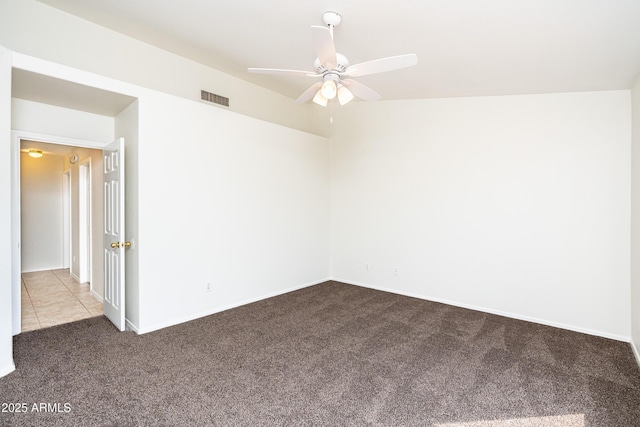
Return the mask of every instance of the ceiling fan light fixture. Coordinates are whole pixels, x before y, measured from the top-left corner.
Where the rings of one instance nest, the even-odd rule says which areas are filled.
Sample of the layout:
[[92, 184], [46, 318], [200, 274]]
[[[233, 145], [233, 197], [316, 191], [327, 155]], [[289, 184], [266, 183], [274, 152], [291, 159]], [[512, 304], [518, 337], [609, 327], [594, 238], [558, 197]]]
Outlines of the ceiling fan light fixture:
[[342, 18], [339, 13], [332, 11], [326, 11], [323, 15], [323, 19], [326, 26], [311, 25], [312, 40], [316, 55], [312, 71], [264, 68], [249, 68], [248, 71], [253, 73], [283, 75], [313, 77], [322, 79], [310, 86], [295, 100], [295, 104], [303, 104], [312, 99], [314, 103], [324, 106], [337, 97], [340, 105], [345, 105], [356, 97], [366, 101], [375, 101], [380, 99], [380, 95], [363, 84], [352, 78], [396, 70], [416, 65], [418, 57], [414, 54], [407, 54], [381, 58], [350, 65], [349, 60], [342, 54], [336, 51], [333, 34], [333, 29], [341, 23]]
[[28, 151], [28, 155], [34, 158], [39, 158], [43, 157], [43, 152], [40, 150], [38, 150], [32, 149]]
[[344, 86], [342, 86], [338, 89], [337, 94], [338, 100], [340, 104], [340, 105], [344, 105], [353, 100], [354, 96], [352, 92]]
[[316, 94], [313, 99], [313, 102], [325, 108], [328, 102], [327, 98], [325, 98], [322, 94], [322, 90], [319, 90]]
[[323, 84], [321, 90], [322, 96], [327, 99], [330, 100], [336, 97], [337, 91], [337, 87], [336, 82], [332, 79], [326, 79]]

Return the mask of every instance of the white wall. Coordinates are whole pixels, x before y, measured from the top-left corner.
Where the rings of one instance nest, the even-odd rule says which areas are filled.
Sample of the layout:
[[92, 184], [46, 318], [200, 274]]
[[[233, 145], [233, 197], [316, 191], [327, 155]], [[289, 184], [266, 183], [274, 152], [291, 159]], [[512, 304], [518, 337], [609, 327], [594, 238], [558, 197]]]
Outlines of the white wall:
[[632, 161], [631, 200], [631, 292], [630, 297], [631, 319], [631, 342], [638, 362], [640, 365], [640, 76], [637, 77], [632, 90]]
[[[62, 203], [64, 158], [59, 155], [48, 154], [40, 158], [33, 158], [22, 151], [20, 165], [21, 181], [21, 228], [22, 272], [28, 272], [63, 268], [63, 207]], [[23, 143], [23, 148], [28, 148], [28, 143]]]
[[[327, 139], [164, 94], [155, 93], [139, 99], [138, 185], [139, 209], [138, 237], [140, 318], [138, 328], [147, 331], [261, 298], [322, 281], [329, 277], [329, 147]], [[207, 282], [211, 284], [211, 292], [206, 292]]]
[[19, 130], [76, 139], [107, 143], [114, 140], [114, 127], [115, 119], [111, 117], [30, 101], [14, 98], [12, 102], [12, 110], [11, 125], [13, 130]]
[[630, 170], [630, 97], [628, 91], [366, 103], [353, 103], [340, 110], [334, 122], [335, 132], [332, 141], [332, 275], [337, 279], [506, 315], [625, 340], [630, 336], [629, 294]]
[[0, 1], [0, 44], [13, 51], [44, 59], [156, 90], [199, 101], [201, 89], [230, 98], [230, 110], [238, 113], [303, 130], [307, 129], [308, 105], [297, 105], [289, 98], [213, 69], [94, 24], [34, 0]]
[[0, 236], [4, 236], [0, 241], [0, 377], [12, 372], [15, 368], [13, 360], [13, 336], [12, 332], [13, 318], [12, 302], [13, 304], [12, 279], [13, 248], [10, 236], [12, 236], [12, 209], [8, 208], [12, 206], [11, 187], [12, 180], [11, 171], [12, 167], [11, 144], [11, 79], [12, 53], [0, 45], [0, 203], [7, 208], [0, 209]]

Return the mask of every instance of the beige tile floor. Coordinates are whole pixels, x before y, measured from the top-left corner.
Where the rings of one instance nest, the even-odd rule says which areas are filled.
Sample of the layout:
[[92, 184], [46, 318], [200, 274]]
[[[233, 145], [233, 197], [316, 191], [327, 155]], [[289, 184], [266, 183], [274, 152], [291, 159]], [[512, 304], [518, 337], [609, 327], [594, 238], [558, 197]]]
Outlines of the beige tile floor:
[[71, 276], [68, 269], [60, 269], [26, 273], [22, 274], [21, 326], [23, 332], [39, 329], [101, 315], [103, 314], [102, 303], [95, 298], [90, 292], [90, 285], [86, 283], [80, 283]]

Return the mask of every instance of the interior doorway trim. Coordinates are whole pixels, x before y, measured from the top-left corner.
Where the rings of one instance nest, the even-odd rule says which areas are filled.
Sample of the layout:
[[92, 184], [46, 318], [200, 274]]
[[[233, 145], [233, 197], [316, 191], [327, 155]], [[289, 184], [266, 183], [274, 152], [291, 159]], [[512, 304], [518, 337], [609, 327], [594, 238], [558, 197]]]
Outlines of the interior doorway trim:
[[12, 315], [12, 334], [17, 336], [21, 331], [21, 230], [20, 181], [20, 142], [24, 140], [94, 149], [102, 150], [108, 143], [96, 141], [86, 140], [19, 130], [12, 130], [11, 135], [11, 246], [12, 263], [11, 268], [11, 293]]
[[70, 268], [71, 264], [71, 238], [70, 233], [72, 221], [71, 214], [71, 172], [69, 168], [63, 172], [63, 268]]
[[92, 210], [91, 205], [92, 194], [91, 169], [91, 156], [79, 162], [79, 219], [79, 252], [79, 283], [91, 282], [91, 288], [93, 292], [92, 267], [92, 241], [91, 237], [92, 233], [92, 221], [91, 214]]

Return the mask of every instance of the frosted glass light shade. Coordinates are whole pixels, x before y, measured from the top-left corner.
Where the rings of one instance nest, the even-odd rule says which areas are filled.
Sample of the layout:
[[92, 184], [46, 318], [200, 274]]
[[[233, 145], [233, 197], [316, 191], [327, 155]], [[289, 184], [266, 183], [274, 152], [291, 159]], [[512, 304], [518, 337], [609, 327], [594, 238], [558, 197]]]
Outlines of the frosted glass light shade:
[[343, 86], [342, 86], [338, 89], [337, 94], [340, 105], [344, 105], [354, 99], [354, 96], [350, 90]]
[[329, 100], [335, 98], [337, 91], [337, 87], [335, 81], [331, 80], [326, 80], [323, 84], [321, 90], [323, 97]]
[[320, 89], [316, 94], [313, 99], [313, 102], [321, 106], [326, 107], [328, 100], [322, 95], [322, 91]]

